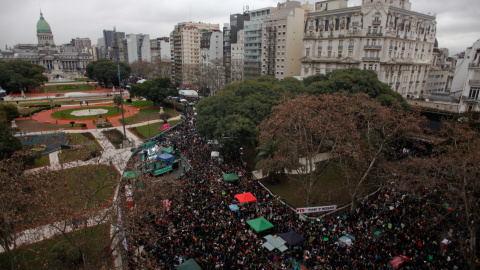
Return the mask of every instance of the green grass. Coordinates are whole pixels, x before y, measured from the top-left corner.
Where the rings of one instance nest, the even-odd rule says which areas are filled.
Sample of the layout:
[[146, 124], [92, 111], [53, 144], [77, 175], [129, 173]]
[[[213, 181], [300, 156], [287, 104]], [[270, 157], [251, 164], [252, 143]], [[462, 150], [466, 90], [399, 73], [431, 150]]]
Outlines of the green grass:
[[[132, 116], [128, 117], [125, 118], [125, 122], [127, 125], [139, 123], [146, 121], [159, 119], [159, 111], [160, 111], [159, 107], [154, 107], [156, 108], [148, 108], [140, 109], [139, 113]], [[165, 113], [169, 113], [172, 117], [178, 116], [180, 114], [177, 112], [172, 110], [172, 109], [164, 107], [164, 111]], [[121, 118], [117, 120], [121, 123]]]
[[73, 119], [71, 120], [80, 119], [97, 119], [99, 115], [91, 116], [76, 116], [71, 114], [72, 112], [81, 110], [92, 109], [104, 109], [108, 111], [107, 113], [101, 115], [105, 118], [106, 117], [113, 116], [121, 114], [121, 108], [120, 110], [119, 108], [117, 113], [117, 108], [113, 107], [100, 106], [98, 107], [89, 107], [75, 108], [58, 111], [51, 114], [52, 117], [62, 119]]
[[132, 101], [132, 103], [125, 102], [125, 104], [130, 105], [134, 104], [133, 105], [133, 106], [138, 108], [143, 107], [145, 107], [154, 106], [154, 102], [150, 101], [147, 101], [142, 100], [138, 101]]
[[102, 187], [91, 199], [88, 208], [93, 208], [106, 205], [110, 200], [116, 187], [116, 181], [120, 176], [117, 170], [113, 166], [101, 165], [86, 165], [62, 170], [56, 172], [56, 183], [51, 191], [56, 200], [59, 205], [64, 204], [70, 205], [74, 211], [82, 209], [84, 205], [85, 201], [81, 199], [82, 194], [85, 195], [91, 195], [95, 192], [97, 188]]
[[89, 156], [92, 151], [97, 150], [102, 150], [102, 148], [97, 141], [96, 141], [91, 133], [86, 133], [85, 135], [80, 133], [69, 133], [68, 135], [69, 145], [73, 147], [72, 149], [66, 149], [62, 150], [59, 154], [59, 161], [62, 163], [73, 162], [71, 161], [81, 160], [86, 157]]
[[55, 84], [57, 85], [40, 86], [39, 88], [39, 92], [42, 93], [50, 93], [55, 94], [65, 92], [76, 92], [89, 91], [96, 90], [92, 84]]
[[41, 167], [50, 165], [50, 161], [48, 153], [47, 155], [43, 155], [39, 158], [35, 159], [34, 167]]
[[[159, 133], [161, 133], [161, 126], [163, 125], [163, 121], [159, 122], [153, 123], [149, 125], [145, 125], [136, 127], [136, 131], [147, 139], [152, 137], [158, 134]], [[176, 124], [182, 120], [179, 119], [177, 120], [169, 121], [170, 125], [172, 126]]]
[[[83, 269], [83, 265], [78, 262], [74, 262], [74, 258], [78, 258], [78, 252], [75, 252], [67, 241], [62, 235], [57, 237], [17, 249], [15, 253], [17, 257], [18, 269], [34, 270], [39, 269], [49, 269], [58, 270], [62, 269], [75, 270]], [[87, 251], [87, 256], [91, 258], [100, 254], [104, 254], [101, 259], [94, 260], [90, 266], [90, 269], [107, 269], [112, 265], [111, 257], [104, 253], [102, 249], [108, 245], [109, 241], [109, 226], [106, 224], [93, 227], [87, 229], [87, 237], [90, 239]], [[7, 252], [0, 254], [0, 269], [11, 269], [11, 262]], [[80, 239], [82, 231], [68, 234], [73, 235], [75, 239]], [[70, 254], [67, 256], [64, 254]]]
[[[345, 182], [342, 178], [340, 169], [336, 164], [331, 164], [325, 174], [319, 177], [319, 180], [317, 184], [313, 189], [312, 197], [318, 198], [316, 205], [331, 205], [335, 204], [340, 206], [348, 203], [350, 199]], [[305, 207], [303, 192], [297, 181], [302, 181], [303, 175], [290, 175], [281, 178], [279, 183], [275, 184], [271, 184], [264, 178], [259, 180], [275, 194], [286, 200], [288, 204], [294, 207]]]

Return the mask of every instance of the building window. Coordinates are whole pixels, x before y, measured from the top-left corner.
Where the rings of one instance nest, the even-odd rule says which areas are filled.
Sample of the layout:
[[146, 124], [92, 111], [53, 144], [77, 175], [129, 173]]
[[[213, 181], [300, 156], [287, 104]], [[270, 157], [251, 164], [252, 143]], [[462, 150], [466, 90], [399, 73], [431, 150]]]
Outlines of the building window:
[[478, 100], [479, 92], [480, 92], [480, 88], [471, 88], [470, 91], [468, 98], [468, 99], [477, 100]]

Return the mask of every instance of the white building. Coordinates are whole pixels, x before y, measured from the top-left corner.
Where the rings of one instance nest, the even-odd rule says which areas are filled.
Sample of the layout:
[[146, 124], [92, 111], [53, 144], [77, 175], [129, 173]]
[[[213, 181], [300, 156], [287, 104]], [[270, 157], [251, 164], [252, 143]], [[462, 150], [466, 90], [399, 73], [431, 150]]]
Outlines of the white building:
[[150, 40], [151, 56], [153, 62], [155, 59], [159, 59], [165, 62], [170, 62], [171, 60], [171, 53], [170, 42], [169, 37], [160, 37], [162, 38], [158, 38]]
[[282, 79], [286, 77], [300, 76], [302, 52], [299, 48], [303, 47], [303, 30], [305, 26], [306, 15], [308, 11], [313, 11], [313, 5], [307, 3], [303, 5], [298, 1], [292, 1], [288, 0], [283, 3], [278, 3], [276, 9], [271, 9], [270, 17], [264, 19], [262, 32], [263, 32], [262, 42], [263, 46], [262, 57], [262, 75], [270, 75], [274, 76], [278, 79]]
[[196, 23], [192, 22], [184, 22], [176, 25], [170, 35], [170, 44], [172, 60], [172, 78], [175, 83], [182, 84], [194, 84], [196, 79], [195, 75], [200, 67], [200, 39], [203, 33], [210, 30], [219, 31], [219, 24]]
[[209, 65], [219, 61], [219, 65], [223, 65], [223, 34], [219, 31], [207, 31], [202, 34], [200, 42], [200, 53], [201, 57], [200, 60], [202, 65]]
[[137, 61], [151, 62], [150, 39], [148, 34], [128, 34], [125, 38], [127, 46], [128, 62], [131, 63]]
[[460, 100], [459, 113], [475, 111], [480, 111], [479, 105], [480, 99], [479, 100], [480, 86], [480, 39], [474, 43], [472, 47], [468, 47], [463, 58], [458, 59], [452, 84], [451, 94]]
[[411, 11], [411, 4], [409, 0], [362, 0], [362, 6], [347, 7], [348, 0], [328, 0], [315, 3], [315, 11], [308, 14], [305, 29], [301, 76], [305, 77], [320, 73], [326, 73], [335, 69], [342, 69], [352, 67], [374, 70], [378, 75], [379, 80], [390, 85], [392, 89], [405, 96], [420, 96], [426, 84], [426, 77], [432, 62], [433, 48], [436, 35], [436, 22], [434, 16]]
[[243, 67], [244, 55], [244, 30], [242, 29], [237, 31], [237, 43], [232, 43], [231, 46], [231, 60], [230, 77], [232, 82], [238, 82], [243, 80], [243, 73], [244, 65]]
[[263, 19], [270, 17], [271, 7], [259, 9], [250, 12], [250, 20], [244, 22], [244, 79], [252, 79], [256, 77], [261, 75], [262, 65], [262, 37]]

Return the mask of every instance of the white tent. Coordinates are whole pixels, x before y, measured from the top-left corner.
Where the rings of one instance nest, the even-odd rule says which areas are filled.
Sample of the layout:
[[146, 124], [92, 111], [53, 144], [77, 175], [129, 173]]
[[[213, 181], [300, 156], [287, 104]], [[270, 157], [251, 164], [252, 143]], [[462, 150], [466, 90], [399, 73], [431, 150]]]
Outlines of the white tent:
[[148, 80], [144, 79], [140, 79], [142, 80], [138, 80], [137, 83], [138, 84], [140, 84]]
[[181, 90], [180, 89], [179, 94], [187, 97], [198, 97], [198, 95], [197, 91], [193, 90]]

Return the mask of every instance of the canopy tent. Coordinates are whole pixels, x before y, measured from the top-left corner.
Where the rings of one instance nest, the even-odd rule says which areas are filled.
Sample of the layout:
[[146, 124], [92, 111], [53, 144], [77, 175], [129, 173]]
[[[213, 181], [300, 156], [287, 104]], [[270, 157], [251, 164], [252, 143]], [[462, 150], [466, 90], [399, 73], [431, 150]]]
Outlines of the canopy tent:
[[288, 249], [285, 245], [286, 241], [280, 237], [275, 237], [271, 235], [268, 235], [263, 238], [268, 241], [262, 244], [269, 250], [271, 251], [276, 248], [282, 252]]
[[180, 99], [180, 102], [187, 102], [187, 100], [185, 99]]
[[261, 218], [258, 218], [250, 220], [247, 221], [247, 224], [251, 226], [257, 233], [260, 232], [270, 229], [274, 227], [274, 225], [272, 224], [267, 220], [263, 217], [259, 217]]
[[235, 195], [235, 196], [239, 201], [241, 203], [245, 203], [258, 201], [257, 200], [249, 191], [248, 193], [244, 193]]
[[235, 173], [231, 173], [233, 174], [223, 174], [222, 176], [224, 181], [227, 182], [231, 182], [239, 180], [238, 175]]
[[138, 177], [138, 173], [137, 173], [133, 171], [127, 171], [123, 173], [123, 178], [134, 178]]
[[181, 90], [180, 89], [179, 94], [187, 97], [198, 97], [198, 92], [194, 90]]
[[232, 211], [238, 211], [239, 209], [238, 205], [236, 204], [231, 204], [230, 206], [229, 204], [229, 209]]
[[191, 102], [190, 104], [189, 102], [189, 106], [195, 106], [195, 103]]
[[176, 267], [177, 270], [201, 270], [201, 268], [192, 258], [184, 262]]
[[163, 153], [163, 154], [157, 157], [159, 158], [157, 159], [164, 160], [166, 164], [169, 164], [173, 162], [174, 161], [174, 157], [168, 153]]
[[290, 231], [286, 233], [282, 233], [277, 236], [281, 237], [284, 240], [290, 245], [295, 245], [306, 239], [292, 230], [290, 230]]
[[155, 146], [155, 142], [149, 142], [144, 144], [143, 145], [143, 149], [147, 149], [154, 148]]
[[172, 153], [174, 151], [173, 148], [174, 147], [167, 147], [169, 148], [164, 148], [162, 149], [162, 153]]
[[140, 80], [139, 80], [135, 83], [139, 84], [143, 83], [147, 81], [146, 79], [142, 79]]
[[219, 157], [220, 153], [217, 151], [212, 151], [211, 153], [211, 157]]

